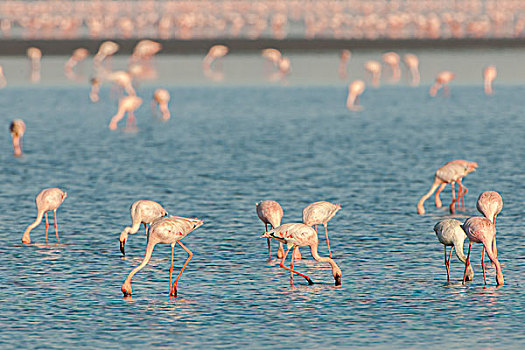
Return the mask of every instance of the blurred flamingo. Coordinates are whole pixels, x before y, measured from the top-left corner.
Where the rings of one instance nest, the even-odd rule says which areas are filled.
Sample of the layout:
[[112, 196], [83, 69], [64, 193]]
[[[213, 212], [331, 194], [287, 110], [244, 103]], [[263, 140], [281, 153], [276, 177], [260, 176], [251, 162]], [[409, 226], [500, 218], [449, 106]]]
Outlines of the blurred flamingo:
[[170, 95], [168, 91], [165, 89], [159, 88], [154, 91], [154, 93], [152, 102], [152, 106], [156, 112], [156, 108], [157, 104], [162, 114], [162, 119], [165, 121], [169, 119], [170, 117], [170, 112], [168, 108], [168, 104], [170, 100]]
[[14, 151], [14, 157], [18, 157], [22, 155], [22, 139], [25, 132], [26, 128], [24, 121], [21, 119], [15, 119], [10, 123], [10, 127], [9, 127], [12, 138], [12, 142]]
[[128, 127], [132, 127], [136, 125], [135, 118], [133, 113], [142, 103], [142, 98], [135, 96], [125, 96], [119, 101], [118, 110], [117, 114], [111, 119], [109, 126], [111, 130], [117, 130], [117, 124], [124, 116], [127, 111], [128, 115], [126, 125]]
[[362, 110], [362, 106], [360, 105], [360, 101], [359, 96], [363, 93], [365, 89], [365, 85], [364, 81], [360, 80], [356, 80], [349, 84], [348, 91], [347, 101], [346, 104], [348, 109], [353, 111], [357, 111]]
[[405, 54], [404, 57], [404, 61], [406, 65], [409, 70], [411, 77], [410, 81], [410, 85], [414, 86], [418, 86], [420, 82], [419, 61], [417, 56], [413, 54]]
[[497, 75], [497, 71], [495, 66], [491, 65], [487, 67], [486, 67], [483, 72], [484, 84], [484, 90], [486, 95], [490, 95], [493, 94], [492, 83], [494, 79], [495, 79]]
[[430, 96], [434, 97], [437, 93], [437, 91], [443, 87], [443, 91], [445, 95], [449, 95], [449, 89], [448, 84], [455, 78], [455, 74], [449, 71], [443, 71], [439, 73], [438, 72], [437, 78], [436, 76], [435, 82], [431, 87], [429, 91]]

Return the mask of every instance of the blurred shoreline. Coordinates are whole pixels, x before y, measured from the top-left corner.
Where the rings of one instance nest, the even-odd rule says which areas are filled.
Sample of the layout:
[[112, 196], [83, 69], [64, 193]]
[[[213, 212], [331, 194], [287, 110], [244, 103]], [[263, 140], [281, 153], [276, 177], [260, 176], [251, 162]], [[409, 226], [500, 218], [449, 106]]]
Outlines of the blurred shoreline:
[[[344, 49], [374, 50], [427, 49], [479, 49], [520, 48], [525, 47], [525, 38], [469, 38], [429, 39], [377, 39], [373, 40], [367, 39], [305, 39], [296, 38], [292, 39], [230, 39], [154, 40], [162, 44], [163, 48], [158, 54], [206, 54], [210, 47], [217, 44], [227, 45], [232, 53], [254, 52], [267, 48], [275, 48], [285, 51], [332, 51]], [[69, 55], [77, 48], [87, 48], [92, 54], [96, 53], [101, 43], [110, 39], [75, 39], [47, 40], [41, 39], [1, 39], [0, 44], [0, 56], [8, 56], [25, 55], [28, 47], [38, 47], [44, 55]], [[142, 39], [116, 39], [110, 40], [120, 44], [119, 54], [131, 54], [135, 45]]]

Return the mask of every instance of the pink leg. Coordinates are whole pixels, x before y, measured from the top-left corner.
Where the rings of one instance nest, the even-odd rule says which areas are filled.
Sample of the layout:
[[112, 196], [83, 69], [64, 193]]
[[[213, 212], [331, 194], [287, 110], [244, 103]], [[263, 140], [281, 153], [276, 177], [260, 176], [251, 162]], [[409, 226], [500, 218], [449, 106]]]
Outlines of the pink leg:
[[486, 276], [485, 272], [484, 257], [485, 253], [485, 249], [484, 245], [482, 249], [481, 262], [483, 272], [484, 282], [485, 286], [486, 284]]
[[49, 229], [48, 217], [47, 212], [45, 212], [46, 225], [45, 240], [46, 244], [48, 240], [47, 238], [48, 236], [48, 227]]
[[472, 243], [473, 242], [469, 241], [469, 248], [465, 265], [465, 268], [463, 280], [463, 286], [465, 283], [466, 276], [468, 265], [469, 267], [469, 259], [471, 248]]
[[143, 223], [145, 230], [146, 235], [148, 233], [147, 228], [147, 227], [146, 223]]
[[169, 280], [169, 295], [171, 296], [172, 278], [173, 268], [174, 250], [174, 244], [172, 244], [171, 261], [170, 271]]
[[294, 253], [296, 249], [296, 247], [294, 247], [292, 251], [292, 254], [290, 268], [290, 286], [293, 287], [293, 271], [292, 273], [294, 266]]
[[59, 238], [57, 226], [56, 208], [54, 211], [54, 226], [56, 235], [57, 243], [59, 242]]
[[268, 250], [268, 258], [271, 259], [271, 238], [267, 238]]
[[177, 277], [174, 282], [173, 285], [170, 295], [171, 296], [176, 297], [177, 295], [177, 285], [178, 281], [182, 274], [182, 273], [186, 267], [193, 255], [194, 254], [179, 241], [176, 242], [188, 253], [188, 257]]
[[446, 186], [446, 183], [442, 183], [439, 187], [435, 194], [435, 204], [437, 208], [441, 208], [442, 206], [441, 199], [440, 201], [439, 195], [443, 190]]
[[455, 193], [454, 182], [451, 183], [452, 191], [452, 201], [449, 207], [451, 214], [454, 214], [455, 212], [454, 203], [455, 205], [456, 200]]
[[328, 235], [327, 230], [327, 226], [326, 224], [324, 225], [325, 231], [326, 239], [329, 252], [330, 259], [332, 256], [330, 248]]
[[308, 276], [293, 270], [293, 268], [289, 268], [284, 265], [284, 262], [288, 253], [291, 248], [288, 248], [285, 253], [283, 259], [281, 260], [280, 267], [281, 267], [292, 272], [297, 274], [303, 277], [308, 281], [309, 285], [310, 285], [314, 284]]

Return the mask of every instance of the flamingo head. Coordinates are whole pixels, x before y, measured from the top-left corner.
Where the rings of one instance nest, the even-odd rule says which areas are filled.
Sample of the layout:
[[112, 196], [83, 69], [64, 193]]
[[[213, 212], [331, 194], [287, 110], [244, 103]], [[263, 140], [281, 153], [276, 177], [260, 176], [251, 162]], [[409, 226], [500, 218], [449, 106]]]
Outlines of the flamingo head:
[[203, 221], [196, 218], [192, 220], [194, 225], [193, 229], [195, 229], [199, 227], [205, 223]]
[[333, 275], [335, 282], [336, 287], [341, 285], [341, 280], [342, 274], [341, 270], [337, 267], [333, 269]]
[[132, 290], [130, 282], [127, 279], [122, 286], [121, 289], [121, 290], [125, 298], [126, 297], [130, 297], [132, 294]]
[[124, 255], [125, 257], [125, 244], [127, 240], [128, 235], [127, 230], [123, 230], [120, 236], [120, 250], [123, 256]]

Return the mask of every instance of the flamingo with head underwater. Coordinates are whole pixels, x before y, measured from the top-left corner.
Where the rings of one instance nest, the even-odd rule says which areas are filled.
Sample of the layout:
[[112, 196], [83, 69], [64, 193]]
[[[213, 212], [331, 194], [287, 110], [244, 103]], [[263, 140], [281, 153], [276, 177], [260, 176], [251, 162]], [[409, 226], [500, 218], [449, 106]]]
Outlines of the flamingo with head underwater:
[[[455, 249], [455, 253], [459, 260], [466, 264], [466, 257], [463, 251], [464, 242], [466, 238], [466, 234], [461, 226], [461, 222], [455, 219], [446, 219], [437, 223], [433, 228], [438, 239], [444, 246], [444, 258], [447, 274], [447, 283], [450, 279], [449, 269], [450, 271], [450, 259], [452, 254], [452, 250]], [[473, 280], [474, 272], [470, 265], [467, 269], [467, 273], [466, 280]], [[451, 246], [449, 256], [447, 261], [447, 247]]]
[[[495, 225], [497, 215], [501, 212], [503, 205], [503, 201], [501, 196], [498, 192], [494, 191], [486, 191], [481, 193], [477, 201], [477, 210], [481, 213]], [[492, 244], [492, 248], [496, 258], [497, 256], [496, 238], [494, 234], [494, 239]]]
[[332, 219], [341, 208], [341, 204], [335, 204], [325, 201], [319, 201], [310, 204], [303, 209], [303, 223], [309, 226], [314, 226], [315, 232], [317, 232], [317, 225], [323, 225], [325, 229], [326, 240], [329, 253], [330, 257], [332, 257], [327, 230], [327, 226], [328, 222]]
[[47, 242], [48, 229], [49, 227], [47, 211], [54, 211], [54, 224], [56, 235], [57, 241], [58, 243], [59, 239], [57, 225], [56, 212], [59, 206], [60, 206], [67, 196], [67, 193], [58, 188], [48, 188], [41, 191], [37, 196], [35, 200], [37, 207], [37, 215], [36, 219], [33, 223], [28, 226], [23, 235], [22, 240], [23, 243], [31, 243], [30, 234], [31, 230], [40, 224], [45, 213], [46, 224], [46, 228], [45, 241]]

